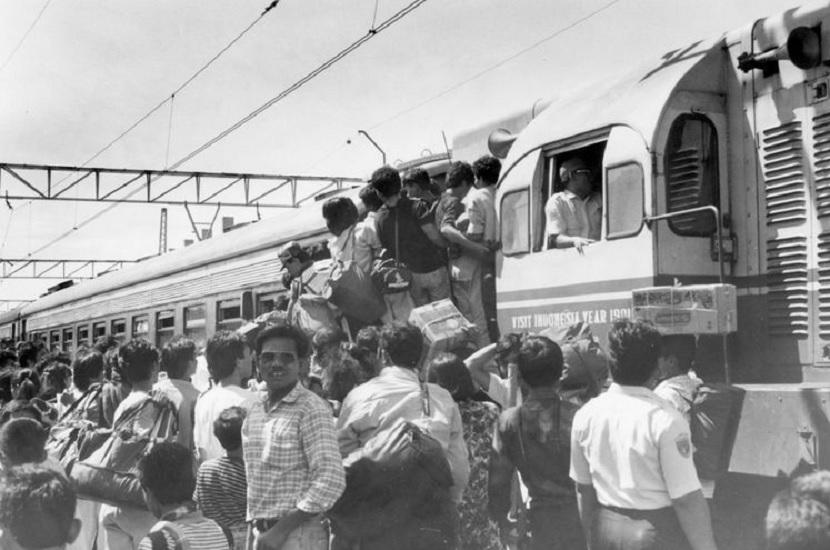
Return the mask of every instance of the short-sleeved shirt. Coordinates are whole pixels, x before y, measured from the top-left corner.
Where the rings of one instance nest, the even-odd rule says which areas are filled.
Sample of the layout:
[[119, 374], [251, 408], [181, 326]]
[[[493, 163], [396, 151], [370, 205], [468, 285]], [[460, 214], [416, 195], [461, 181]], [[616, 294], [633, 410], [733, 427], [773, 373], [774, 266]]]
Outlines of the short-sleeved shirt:
[[375, 212], [369, 212], [366, 219], [356, 224], [354, 234], [355, 260], [364, 272], [369, 273], [371, 269], [371, 263], [382, 247], [378, 236]]
[[583, 200], [568, 189], [551, 195], [545, 207], [547, 223], [546, 232], [548, 236], [561, 235], [571, 237], [581, 237], [599, 241], [601, 234], [602, 202], [600, 193], [593, 193]]
[[239, 406], [246, 409], [250, 409], [251, 405], [257, 400], [258, 394], [249, 390], [244, 389], [238, 386], [215, 386], [200, 396], [196, 403], [194, 413], [193, 441], [200, 461], [222, 457], [225, 453], [220, 443], [213, 433], [213, 423], [225, 409], [234, 406]]
[[600, 504], [629, 509], [652, 510], [671, 506], [671, 501], [701, 488], [692, 458], [692, 447], [689, 427], [678, 411], [646, 387], [620, 385], [615, 383], [604, 393], [585, 404], [575, 415], [571, 435], [571, 454], [570, 477], [580, 485], [593, 485]]
[[[470, 221], [467, 214], [467, 202], [449, 193], [444, 193], [435, 208], [435, 221], [439, 229], [449, 225], [463, 233], [467, 233]], [[455, 281], [468, 281], [479, 274], [480, 261], [463, 250], [457, 250], [456, 253], [450, 254], [450, 271], [451, 279]]]
[[463, 438], [463, 428], [459, 409], [448, 391], [435, 384], [429, 383], [430, 416], [424, 416], [421, 388], [417, 373], [413, 370], [395, 366], [384, 367], [378, 376], [354, 388], [344, 400], [337, 422], [337, 435], [341, 453], [346, 457], [363, 447], [376, 433], [392, 427], [400, 419], [414, 423], [432, 435], [442, 446], [447, 456], [454, 483], [450, 495], [458, 502], [468, 481], [470, 469], [468, 451]]
[[699, 389], [703, 382], [696, 376], [689, 374], [683, 374], [661, 381], [654, 390], [655, 394], [669, 402], [681, 413], [686, 421], [690, 422], [690, 413], [691, 405]]
[[467, 213], [469, 221], [469, 225], [466, 232], [471, 235], [475, 235], [480, 234], [485, 242], [498, 240], [498, 230], [495, 203], [495, 185], [471, 190], [467, 197]]
[[178, 422], [179, 430], [177, 442], [189, 449], [193, 450], [193, 426], [195, 405], [199, 396], [199, 392], [189, 381], [169, 378], [166, 372], [161, 371], [153, 389], [163, 393], [175, 404], [178, 414]]
[[[377, 212], [377, 226], [379, 239], [383, 247], [389, 250], [392, 255], [398, 257], [413, 273], [429, 273], [445, 266], [443, 252], [431, 242], [422, 229], [425, 225], [434, 224], [434, 213], [426, 202], [402, 197], [395, 207], [391, 208], [385, 205]], [[396, 242], [396, 223], [397, 225], [397, 243]], [[400, 243], [400, 250], [396, 244]]]
[[277, 403], [271, 407], [266, 396], [255, 402], [242, 426], [242, 441], [248, 486], [247, 497], [247, 519], [278, 519], [295, 509], [314, 514], [323, 513], [332, 507], [345, 489], [345, 477], [334, 427], [334, 421], [329, 404], [297, 382], [294, 388]]

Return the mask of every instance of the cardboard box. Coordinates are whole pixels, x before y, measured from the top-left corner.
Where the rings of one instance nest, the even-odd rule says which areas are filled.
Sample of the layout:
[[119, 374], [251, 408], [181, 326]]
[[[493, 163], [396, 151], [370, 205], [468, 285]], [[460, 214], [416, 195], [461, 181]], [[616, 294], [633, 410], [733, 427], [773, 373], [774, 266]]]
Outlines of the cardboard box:
[[449, 299], [445, 299], [413, 309], [409, 320], [412, 324], [420, 329], [428, 343], [430, 350], [448, 351], [467, 340], [467, 331], [474, 329], [474, 325], [466, 319]]
[[737, 298], [735, 286], [730, 284], [711, 284], [668, 287], [652, 287], [632, 291], [633, 318], [651, 321], [663, 334], [724, 334], [737, 331]]

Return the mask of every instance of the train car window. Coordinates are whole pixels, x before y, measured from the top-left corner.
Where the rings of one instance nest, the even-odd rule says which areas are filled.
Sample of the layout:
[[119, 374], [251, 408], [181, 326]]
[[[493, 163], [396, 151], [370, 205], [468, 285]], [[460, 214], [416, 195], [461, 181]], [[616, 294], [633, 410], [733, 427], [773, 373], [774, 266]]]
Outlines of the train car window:
[[230, 300], [222, 300], [217, 302], [217, 328], [224, 330], [235, 330], [240, 327], [242, 323], [241, 312], [241, 301], [238, 299], [232, 299]]
[[68, 352], [72, 350], [73, 338], [73, 332], [72, 328], [63, 329], [62, 348], [63, 351]]
[[195, 342], [198, 348], [203, 348], [206, 342], [206, 307], [202, 304], [188, 306], [183, 309], [183, 314], [184, 336], [189, 339]]
[[[667, 211], [674, 212], [690, 208], [710, 205], [719, 206], [720, 200], [719, 189], [718, 142], [717, 132], [712, 122], [704, 116], [696, 114], [684, 114], [675, 119], [670, 129], [665, 156]], [[710, 236], [716, 232], [716, 221], [710, 212], [702, 212], [670, 219], [669, 226], [676, 234], [687, 236]]]
[[149, 334], [149, 315], [140, 315], [132, 317], [132, 337], [134, 338], [139, 337], [144, 338], [148, 338]]
[[607, 168], [606, 178], [607, 182], [607, 239], [617, 239], [632, 236], [638, 234], [642, 227], [644, 218], [644, 178], [642, 166], [637, 163], [632, 162]]
[[256, 315], [258, 316], [275, 310], [281, 296], [288, 296], [288, 292], [282, 291], [283, 292], [278, 292], [259, 294], [257, 295], [256, 306]]
[[126, 320], [122, 318], [120, 319], [115, 319], [111, 321], [111, 334], [120, 341], [123, 341], [126, 335]]
[[168, 343], [173, 338], [175, 330], [175, 310], [164, 310], [156, 313], [156, 346], [161, 347]]
[[93, 339], [96, 340], [102, 336], [106, 335], [106, 322], [97, 322], [93, 324]]
[[49, 342], [51, 351], [55, 351], [60, 349], [60, 331], [56, 330], [50, 332], [50, 337]]
[[88, 325], [82, 325], [77, 328], [77, 335], [78, 347], [85, 344], [89, 344], [89, 334], [90, 334]]

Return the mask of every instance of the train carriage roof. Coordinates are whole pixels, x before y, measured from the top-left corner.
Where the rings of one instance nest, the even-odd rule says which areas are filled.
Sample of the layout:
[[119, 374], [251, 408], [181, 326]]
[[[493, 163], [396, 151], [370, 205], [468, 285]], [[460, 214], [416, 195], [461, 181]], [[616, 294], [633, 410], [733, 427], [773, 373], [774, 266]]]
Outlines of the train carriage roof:
[[[271, 249], [289, 240], [299, 240], [325, 231], [325, 225], [321, 212], [322, 203], [316, 202], [300, 208], [282, 211], [273, 217], [264, 219], [251, 225], [218, 235], [185, 248], [143, 261], [116, 272], [106, 274], [98, 278], [89, 280], [47, 296], [24, 306], [19, 311], [20, 315], [26, 316], [100, 294], [155, 279], [262, 250]], [[357, 190], [349, 190], [343, 193], [357, 202]]]
[[603, 80], [579, 88], [569, 93], [559, 92], [542, 112], [538, 114], [518, 136], [506, 160], [506, 165], [510, 166], [521, 156], [527, 152], [550, 143], [554, 143], [615, 125], [627, 125], [640, 132], [650, 143], [658, 122], [670, 96], [687, 74], [700, 63], [720, 53], [723, 38], [714, 40], [700, 41], [687, 47], [669, 52], [657, 60], [644, 65], [620, 78]]

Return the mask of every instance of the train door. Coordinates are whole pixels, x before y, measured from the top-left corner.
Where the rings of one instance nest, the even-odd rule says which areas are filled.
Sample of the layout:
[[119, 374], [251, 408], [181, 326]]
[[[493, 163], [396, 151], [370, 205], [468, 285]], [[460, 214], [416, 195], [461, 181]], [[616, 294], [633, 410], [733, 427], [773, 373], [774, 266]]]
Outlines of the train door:
[[[658, 172], [655, 182], [657, 215], [702, 207], [713, 206], [717, 208], [722, 222], [723, 274], [728, 277], [731, 273], [731, 245], [728, 170], [726, 159], [727, 142], [727, 128], [724, 97], [716, 94], [680, 92], [674, 96], [664, 115], [655, 140], [657, 151], [655, 162]], [[671, 218], [656, 224], [657, 275], [659, 284], [671, 284], [676, 280], [682, 283], [716, 282], [720, 272], [717, 242], [717, 218], [713, 212], [705, 211]]]

